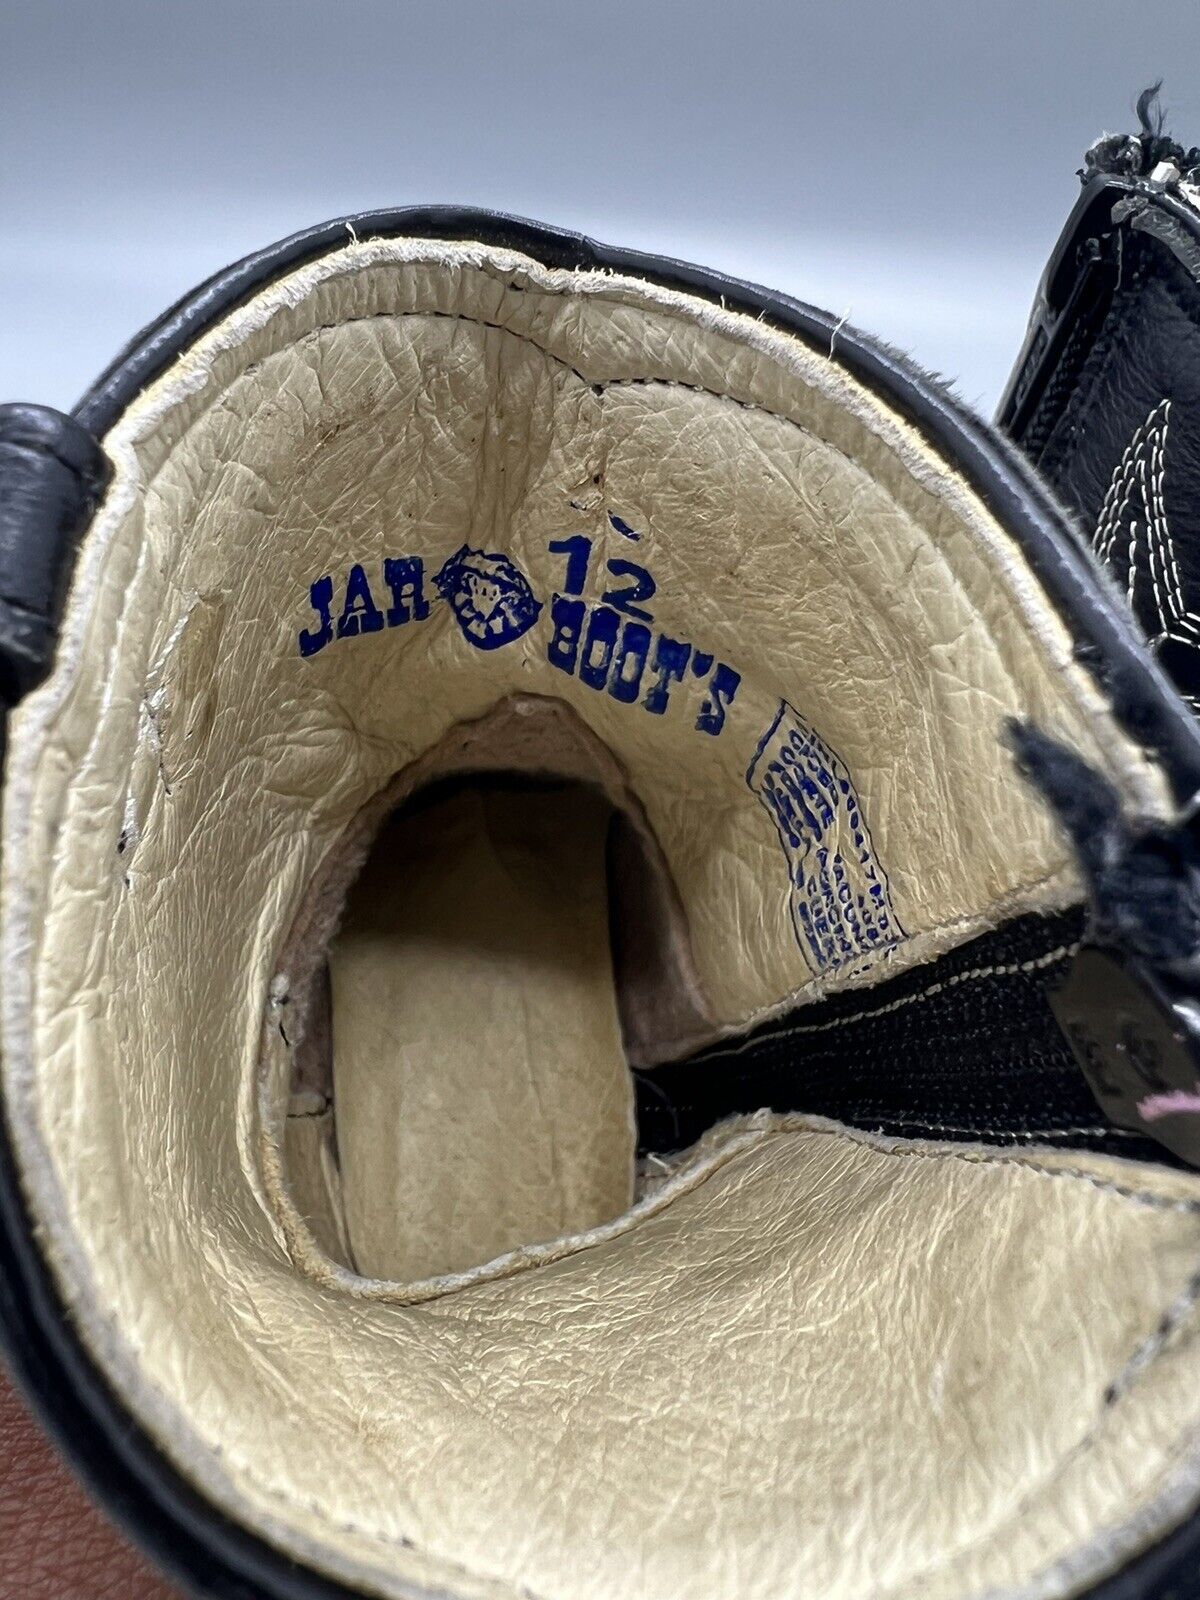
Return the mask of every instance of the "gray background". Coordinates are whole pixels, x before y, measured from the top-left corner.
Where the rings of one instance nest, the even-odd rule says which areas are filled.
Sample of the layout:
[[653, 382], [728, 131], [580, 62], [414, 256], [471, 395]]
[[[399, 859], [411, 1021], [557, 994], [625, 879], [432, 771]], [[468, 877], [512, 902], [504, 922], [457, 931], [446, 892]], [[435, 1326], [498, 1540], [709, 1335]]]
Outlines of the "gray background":
[[747, 276], [842, 313], [958, 381], [965, 398], [990, 411], [1018, 345], [1041, 265], [1075, 193], [1073, 171], [1094, 135], [1131, 126], [1137, 89], [1162, 75], [1172, 128], [1187, 142], [1200, 142], [1200, 0], [993, 0], [824, 0], [824, 4], [646, 0], [202, 0], [0, 0], [0, 396], [68, 405], [139, 326], [212, 270], [293, 230], [344, 212], [395, 203], [448, 200], [502, 208]]

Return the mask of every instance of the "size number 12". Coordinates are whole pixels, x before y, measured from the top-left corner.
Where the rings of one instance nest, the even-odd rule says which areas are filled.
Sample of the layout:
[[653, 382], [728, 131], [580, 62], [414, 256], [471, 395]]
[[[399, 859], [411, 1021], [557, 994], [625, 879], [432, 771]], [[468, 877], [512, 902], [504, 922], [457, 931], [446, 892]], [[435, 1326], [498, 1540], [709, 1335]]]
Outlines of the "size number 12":
[[711, 736], [720, 735], [741, 681], [739, 673], [710, 654], [652, 628], [653, 614], [648, 605], [657, 592], [657, 583], [647, 568], [622, 558], [607, 559], [604, 566], [613, 583], [602, 592], [598, 603], [590, 604], [583, 598], [593, 555], [593, 539], [579, 535], [549, 543], [549, 553], [564, 557], [566, 565], [562, 587], [551, 598], [552, 635], [546, 651], [550, 664], [598, 691], [604, 691], [620, 703], [635, 704], [653, 715], [665, 715], [674, 687], [689, 679], [703, 684], [706, 691], [695, 722], [696, 730]]

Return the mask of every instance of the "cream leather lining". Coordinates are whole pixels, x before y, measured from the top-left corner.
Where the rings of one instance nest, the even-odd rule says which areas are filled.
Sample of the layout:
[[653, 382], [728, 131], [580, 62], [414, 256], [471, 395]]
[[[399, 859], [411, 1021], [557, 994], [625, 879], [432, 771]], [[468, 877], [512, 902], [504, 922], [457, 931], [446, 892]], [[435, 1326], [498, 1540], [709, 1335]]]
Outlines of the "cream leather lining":
[[635, 1135], [631, 1083], [622, 1048], [609, 953], [605, 856], [610, 811], [597, 794], [579, 790], [460, 792], [386, 826], [362, 872], [331, 953], [334, 1084], [343, 1209], [350, 1259], [365, 1276], [404, 1281], [467, 1269], [528, 1242], [582, 1232], [624, 1213], [633, 1202]]
[[[32, 1206], [83, 1336], [132, 1410], [205, 1492], [288, 1550], [381, 1595], [439, 1592], [555, 1600], [1067, 1594], [1168, 1525], [1195, 1498], [1195, 1286], [1200, 1254], [1200, 1180], [1085, 1156], [1007, 1155], [872, 1139], [794, 1117], [725, 1127], [635, 1210], [463, 1280], [407, 1287], [337, 1268], [321, 1140], [295, 1151], [289, 1191], [282, 1186], [283, 1113], [296, 1065], [279, 1023], [294, 999], [281, 959], [313, 881], [365, 804], [457, 727], [522, 694], [558, 698], [605, 748], [647, 817], [681, 906], [699, 1003], [643, 1030], [646, 1060], [790, 1002], [927, 958], [1015, 909], [1063, 905], [1077, 892], [1063, 842], [1012, 771], [998, 733], [1009, 715], [1031, 716], [1111, 776], [1132, 808], [1165, 810], [1162, 778], [1109, 717], [1015, 546], [929, 447], [835, 366], [782, 333], [673, 292], [601, 274], [560, 272], [481, 245], [357, 242], [270, 287], [227, 318], [140, 399], [105, 442], [117, 475], [82, 552], [58, 669], [15, 718], [5, 803], [3, 1056], [9, 1115]], [[829, 804], [857, 915], [832, 930], [795, 817], [769, 785], [795, 753]], [[616, 655], [570, 653], [568, 629], [553, 660], [555, 597], [618, 615]], [[309, 590], [327, 576], [349, 630], [324, 642]], [[646, 675], [624, 699], [617, 661], [636, 661], [645, 628]], [[723, 663], [739, 681], [722, 702], [714, 674]]]

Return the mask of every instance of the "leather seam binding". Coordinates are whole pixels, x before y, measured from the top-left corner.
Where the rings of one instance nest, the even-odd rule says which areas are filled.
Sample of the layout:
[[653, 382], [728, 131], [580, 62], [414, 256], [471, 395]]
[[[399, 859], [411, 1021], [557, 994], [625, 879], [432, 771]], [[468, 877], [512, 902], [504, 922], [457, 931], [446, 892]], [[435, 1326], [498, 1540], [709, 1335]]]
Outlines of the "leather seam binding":
[[[568, 371], [595, 394], [607, 388], [632, 387], [655, 387], [676, 388], [708, 396], [793, 427], [805, 437], [817, 441], [853, 468], [858, 466], [848, 452], [834, 441], [808, 427], [794, 417], [730, 392], [666, 377], [628, 376], [589, 378], [570, 363], [525, 332], [481, 317], [432, 309], [366, 313], [316, 325], [261, 358], [266, 361], [301, 346], [323, 332], [334, 332], [360, 323], [434, 319], [466, 323], [502, 333], [532, 347], [550, 361]], [[224, 387], [209, 398], [203, 409], [192, 418], [185, 432], [173, 443], [176, 449], [245, 373], [234, 373]], [[662, 307], [654, 307], [655, 312], [671, 322], [690, 329], [693, 325]], [[144, 481], [147, 489], [156, 482], [165, 462]], [[568, 298], [565, 292], [546, 289], [540, 292], [558, 298]]]
[[[1080, 1182], [1130, 1203], [1146, 1205], [1153, 1209], [1193, 1215], [1200, 1214], [1200, 1201], [1178, 1200], [1107, 1181], [1074, 1169], [1045, 1167], [1016, 1155], [997, 1156], [958, 1150], [922, 1150], [885, 1144], [871, 1135], [800, 1117], [779, 1119], [795, 1125], [763, 1129], [754, 1144], [799, 1131], [869, 1147], [878, 1153], [903, 1160], [954, 1161], [983, 1166], [1014, 1166], [1039, 1177]], [[1171, 1334], [1178, 1329], [1200, 1301], [1200, 1267], [1182, 1292], [1164, 1310], [1157, 1325], [1105, 1384], [1098, 1416], [1040, 1483], [1024, 1497], [1007, 1522], [1018, 1524], [1026, 1509], [1064, 1469], [1092, 1446], [1102, 1417], [1128, 1394], [1164, 1351]], [[377, 1546], [405, 1549], [433, 1560], [460, 1574], [487, 1585], [496, 1600], [549, 1600], [524, 1585], [513, 1585], [458, 1562], [404, 1536], [383, 1534], [355, 1522], [331, 1517], [319, 1501], [299, 1498], [262, 1481], [255, 1469], [220, 1447], [205, 1443], [200, 1448], [216, 1462], [227, 1462], [266, 1497], [293, 1511], [305, 1511], [330, 1528], [358, 1536]], [[914, 1586], [935, 1572], [947, 1570], [1001, 1531], [1004, 1523], [907, 1578], [903, 1588], [873, 1589], [862, 1600], [891, 1600], [912, 1593]], [[161, 1401], [167, 1398], [155, 1383], [152, 1390]], [[742, 1146], [728, 1154], [731, 1159], [746, 1149]], [[1162, 1473], [1156, 1486], [1161, 1490], [1166, 1474]]]
[[[789, 994], [780, 1005], [735, 1019], [728, 1025], [732, 1032], [751, 1030], [754, 1036], [739, 1040], [737, 1046], [706, 1045], [698, 1049], [694, 1040], [676, 1039], [664, 1045], [665, 1057], [654, 1066], [678, 1065], [684, 1059], [703, 1067], [713, 1060], [801, 1032], [802, 1028], [771, 1033], [772, 1024], [805, 1006], [854, 992], [856, 988], [872, 988], [875, 984], [850, 985], [829, 995], [824, 982], [832, 974], [824, 974]], [[1027, 896], [1042, 890], [1050, 899], [1032, 908], [1033, 914], [1058, 911], [1085, 904], [1082, 894], [1066, 898], [1060, 893], [1069, 881], [1063, 871], [1014, 886], [1000, 902], [988, 908], [986, 921], [983, 916], [955, 916], [909, 933], [908, 940], [936, 941], [949, 932], [964, 932], [960, 945], [1000, 926], [1011, 916], [1020, 915]], [[973, 974], [948, 978], [874, 1010], [859, 1012], [821, 1024], [802, 1025], [804, 1033], [815, 1033], [886, 1014], [958, 986]], [[978, 977], [1014, 975], [1076, 955], [1084, 940], [1052, 951], [1045, 959], [1031, 958], [1037, 965], [997, 966], [979, 971]], [[888, 952], [884, 952], [854, 968], [860, 976], [879, 974], [888, 962]], [[904, 975], [915, 974], [953, 951], [946, 951], [914, 961]], [[886, 974], [880, 974], [879, 983], [886, 982]], [[639, 1069], [651, 1073], [654, 1067]]]

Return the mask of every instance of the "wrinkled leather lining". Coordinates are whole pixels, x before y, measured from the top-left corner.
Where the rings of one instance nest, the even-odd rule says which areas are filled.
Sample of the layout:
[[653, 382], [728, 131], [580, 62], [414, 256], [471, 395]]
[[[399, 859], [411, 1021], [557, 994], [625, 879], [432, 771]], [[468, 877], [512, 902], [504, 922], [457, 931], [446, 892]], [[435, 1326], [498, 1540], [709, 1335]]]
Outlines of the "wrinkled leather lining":
[[17, 717], [6, 819], [4, 1064], [31, 1195], [83, 1335], [131, 1407], [196, 1483], [300, 1557], [390, 1594], [424, 1582], [461, 1595], [835, 1594], [958, 1595], [1045, 1580], [1059, 1594], [1180, 1512], [1195, 1388], [1186, 1352], [1197, 1236], [1195, 1179], [1088, 1158], [986, 1157], [857, 1138], [798, 1119], [728, 1129], [625, 1222], [410, 1305], [393, 1285], [297, 1269], [266, 1171], [255, 1083], [261, 1053], [282, 1107], [292, 1065], [267, 1012], [280, 948], [316, 869], [364, 802], [454, 723], [477, 716], [542, 670], [531, 630], [487, 660], [448, 616], [336, 641], [306, 661], [294, 649], [309, 581], [396, 553], [447, 557], [461, 541], [516, 561], [541, 596], [561, 577], [548, 541], [586, 526], [604, 558], [656, 563], [659, 623], [742, 671], [737, 716], [717, 738], [696, 731], [697, 697], [659, 719], [568, 676], [544, 677], [611, 748], [645, 807], [687, 912], [698, 976], [719, 1022], [738, 1027], [802, 990], [866, 979], [869, 965], [816, 974], [794, 932], [779, 830], [745, 778], [782, 698], [819, 729], [856, 785], [905, 935], [885, 970], [921, 959], [1016, 907], [1064, 903], [1075, 891], [1061, 842], [1011, 775], [996, 734], [1007, 714], [1033, 716], [1073, 742], [1145, 810], [1164, 805], [1160, 778], [1109, 722], [1011, 544], [926, 448], [837, 372], [784, 335], [645, 285], [543, 272], [502, 252], [398, 244], [352, 247], [245, 306], [142, 400], [108, 440], [118, 478], [83, 553], [59, 672]]

